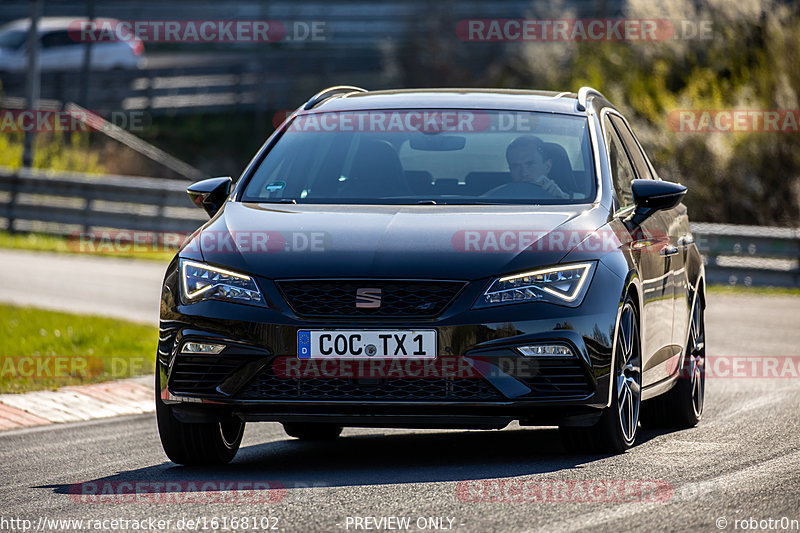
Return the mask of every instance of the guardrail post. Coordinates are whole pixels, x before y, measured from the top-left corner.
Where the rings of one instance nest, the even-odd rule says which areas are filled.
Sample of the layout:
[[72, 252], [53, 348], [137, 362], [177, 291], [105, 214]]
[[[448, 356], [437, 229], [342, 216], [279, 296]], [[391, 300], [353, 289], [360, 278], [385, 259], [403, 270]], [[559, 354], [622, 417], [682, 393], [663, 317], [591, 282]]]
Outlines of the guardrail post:
[[246, 67], [234, 67], [230, 70], [233, 75], [234, 82], [234, 86], [235, 110], [237, 113], [241, 111], [242, 106], [243, 92], [242, 83], [243, 85], [243, 79], [246, 71]]
[[146, 86], [144, 91], [145, 99], [145, 104], [144, 109], [148, 111], [152, 110], [153, 104], [153, 73], [152, 69], [148, 69], [147, 72], [146, 82]]
[[169, 219], [165, 216], [166, 204], [168, 197], [166, 193], [159, 196], [159, 201], [157, 207], [157, 226], [159, 227], [153, 229], [153, 250], [161, 250], [161, 246], [166, 246], [166, 233], [172, 230]]
[[9, 201], [8, 232], [13, 234], [15, 231], [15, 214], [17, 202], [18, 189], [18, 185], [20, 181], [19, 175], [16, 171], [11, 177], [11, 188]]
[[87, 235], [90, 231], [93, 209], [94, 207], [94, 200], [93, 193], [88, 193], [85, 199], [84, 212], [84, 217], [83, 232]]

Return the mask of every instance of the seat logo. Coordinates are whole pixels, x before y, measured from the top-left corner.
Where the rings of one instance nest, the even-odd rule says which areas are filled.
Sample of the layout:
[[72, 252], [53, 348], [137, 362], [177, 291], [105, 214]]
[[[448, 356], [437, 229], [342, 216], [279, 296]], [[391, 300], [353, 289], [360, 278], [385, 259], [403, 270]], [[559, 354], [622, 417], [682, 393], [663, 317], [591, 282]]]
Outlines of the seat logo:
[[381, 305], [381, 298], [382, 290], [379, 288], [359, 288], [356, 292], [356, 308], [379, 308]]

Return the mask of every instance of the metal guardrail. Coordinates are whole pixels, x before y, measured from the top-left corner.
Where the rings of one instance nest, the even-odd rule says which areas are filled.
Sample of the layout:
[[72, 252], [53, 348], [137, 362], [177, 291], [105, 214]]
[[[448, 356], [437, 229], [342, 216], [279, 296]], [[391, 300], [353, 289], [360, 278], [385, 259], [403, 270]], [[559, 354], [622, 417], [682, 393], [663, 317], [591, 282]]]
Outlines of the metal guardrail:
[[[192, 205], [185, 192], [187, 181], [137, 177], [94, 175], [61, 172], [56, 173], [33, 170], [14, 170], [0, 167], [0, 220], [5, 220], [5, 229], [21, 231], [35, 231], [58, 234], [72, 234], [108, 229], [161, 233], [190, 233], [207, 220], [206, 213]], [[698, 248], [704, 256], [708, 284], [800, 287], [800, 229], [694, 223], [692, 229]]]
[[93, 175], [70, 173], [53, 173], [30, 170], [13, 171], [0, 168], [0, 217], [6, 221], [6, 229], [24, 231], [41, 231], [46, 233], [65, 234], [104, 228], [162, 232], [191, 232], [208, 219], [205, 214], [192, 205], [185, 191], [186, 181], [136, 177]]
[[694, 223], [692, 229], [699, 251], [703, 254], [705, 264], [708, 284], [762, 286], [800, 287], [800, 228], [784, 228], [706, 223]]
[[[239, 64], [205, 67], [104, 71], [92, 71], [88, 97], [90, 110], [102, 114], [121, 111], [145, 110], [152, 114], [242, 109], [249, 110], [262, 106], [284, 104], [288, 98], [289, 84], [281, 79], [265, 80], [255, 65], [243, 65]], [[58, 102], [81, 101], [82, 74], [79, 70], [41, 73], [41, 99]], [[8, 73], [3, 76], [4, 107], [15, 108], [25, 101], [20, 98], [24, 95], [25, 73]]]

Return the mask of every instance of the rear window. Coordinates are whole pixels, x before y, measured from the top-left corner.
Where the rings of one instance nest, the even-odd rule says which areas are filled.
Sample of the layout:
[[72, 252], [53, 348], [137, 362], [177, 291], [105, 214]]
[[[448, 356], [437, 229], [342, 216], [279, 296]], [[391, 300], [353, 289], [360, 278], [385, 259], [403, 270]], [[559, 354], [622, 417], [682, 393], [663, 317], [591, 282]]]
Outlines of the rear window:
[[256, 168], [244, 191], [243, 201], [260, 202], [417, 204], [540, 203], [545, 204], [584, 203], [593, 201], [596, 191], [587, 121], [584, 117], [528, 112], [420, 109], [316, 113], [295, 117]]

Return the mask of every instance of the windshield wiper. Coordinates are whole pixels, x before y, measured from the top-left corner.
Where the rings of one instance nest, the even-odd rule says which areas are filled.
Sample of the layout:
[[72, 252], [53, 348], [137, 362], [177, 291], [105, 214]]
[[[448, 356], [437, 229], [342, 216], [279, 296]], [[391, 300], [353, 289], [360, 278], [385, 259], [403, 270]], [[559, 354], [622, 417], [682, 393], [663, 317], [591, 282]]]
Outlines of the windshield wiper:
[[437, 205], [437, 202], [433, 200], [421, 200], [417, 202], [417, 205]]

